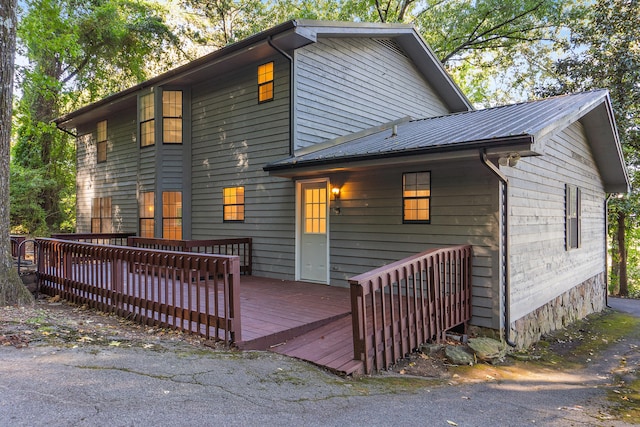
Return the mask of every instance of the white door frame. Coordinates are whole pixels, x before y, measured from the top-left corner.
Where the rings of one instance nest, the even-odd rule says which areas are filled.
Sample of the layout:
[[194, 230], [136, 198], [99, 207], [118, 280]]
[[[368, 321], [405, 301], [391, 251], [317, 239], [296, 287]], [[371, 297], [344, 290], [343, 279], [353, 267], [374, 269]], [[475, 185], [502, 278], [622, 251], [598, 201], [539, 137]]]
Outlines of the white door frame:
[[330, 181], [328, 177], [324, 178], [320, 178], [299, 180], [296, 181], [296, 197], [295, 228], [296, 232], [295, 245], [295, 280], [301, 280], [301, 273], [302, 269], [301, 262], [302, 259], [301, 254], [302, 249], [301, 238], [303, 227], [301, 223], [302, 205], [302, 186], [305, 184], [325, 182], [327, 188], [326, 219], [326, 265], [325, 284], [330, 284], [330, 237], [329, 233], [330, 227]]

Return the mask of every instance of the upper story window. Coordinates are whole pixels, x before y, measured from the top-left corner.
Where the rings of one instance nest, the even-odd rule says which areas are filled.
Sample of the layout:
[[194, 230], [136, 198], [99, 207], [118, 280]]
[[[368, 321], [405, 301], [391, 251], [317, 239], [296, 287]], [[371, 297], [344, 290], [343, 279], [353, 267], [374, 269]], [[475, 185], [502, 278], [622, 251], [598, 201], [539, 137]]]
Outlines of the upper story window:
[[183, 143], [183, 100], [182, 91], [173, 91], [165, 90], [163, 94], [163, 143], [178, 144]]
[[140, 237], [153, 238], [155, 235], [155, 217], [154, 213], [155, 207], [155, 192], [144, 192], [140, 194], [139, 205], [139, 229]]
[[403, 173], [403, 223], [429, 223], [430, 219], [430, 172], [412, 172], [410, 173]]
[[154, 93], [150, 93], [140, 97], [139, 101], [140, 143], [140, 147], [150, 146], [155, 144], [155, 119], [154, 112], [155, 110]]
[[112, 233], [112, 206], [111, 197], [99, 197], [92, 200], [91, 215], [91, 233]]
[[244, 187], [240, 186], [241, 187], [228, 187], [223, 189], [223, 221], [244, 221], [245, 217], [245, 192]]
[[274, 99], [274, 65], [273, 61], [268, 63], [258, 66], [257, 76], [258, 78], [258, 98], [260, 103], [263, 102], [270, 101]]
[[580, 247], [581, 239], [581, 193], [580, 188], [567, 184], [565, 189], [566, 205], [566, 248], [567, 250]]
[[97, 143], [97, 163], [106, 162], [107, 158], [107, 121], [105, 120], [97, 123], [96, 137]]

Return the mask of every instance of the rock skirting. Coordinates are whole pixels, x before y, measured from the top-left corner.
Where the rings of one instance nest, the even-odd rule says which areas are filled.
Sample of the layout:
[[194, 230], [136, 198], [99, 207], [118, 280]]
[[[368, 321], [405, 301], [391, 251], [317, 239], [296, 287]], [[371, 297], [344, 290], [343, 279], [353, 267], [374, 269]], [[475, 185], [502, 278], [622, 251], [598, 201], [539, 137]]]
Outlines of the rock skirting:
[[600, 273], [552, 300], [546, 304], [521, 318], [511, 324], [511, 336], [518, 348], [525, 348], [540, 340], [543, 335], [566, 326], [592, 313], [603, 311], [605, 304], [605, 273]]

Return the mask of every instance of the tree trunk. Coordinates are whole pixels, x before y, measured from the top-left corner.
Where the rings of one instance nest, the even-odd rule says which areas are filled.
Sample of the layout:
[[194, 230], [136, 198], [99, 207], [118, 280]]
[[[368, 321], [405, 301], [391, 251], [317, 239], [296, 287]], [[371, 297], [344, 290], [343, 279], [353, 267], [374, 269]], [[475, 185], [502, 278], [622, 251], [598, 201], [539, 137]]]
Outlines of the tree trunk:
[[21, 281], [13, 264], [10, 250], [10, 229], [9, 202], [10, 198], [9, 185], [10, 172], [9, 163], [11, 136], [14, 57], [15, 53], [15, 35], [17, 22], [15, 12], [16, 5], [15, 0], [0, 0], [0, 305], [15, 304], [25, 304], [33, 301], [32, 296]]
[[627, 260], [627, 253], [625, 237], [626, 229], [626, 214], [623, 212], [619, 212], [617, 220], [617, 239], [619, 254], [619, 291], [618, 295], [623, 296], [628, 296]]
[[620, 266], [619, 257], [619, 253], [617, 241], [617, 230], [612, 234], [611, 239], [611, 266], [610, 279], [611, 279], [609, 289], [611, 295], [617, 295], [619, 288], [619, 270]]

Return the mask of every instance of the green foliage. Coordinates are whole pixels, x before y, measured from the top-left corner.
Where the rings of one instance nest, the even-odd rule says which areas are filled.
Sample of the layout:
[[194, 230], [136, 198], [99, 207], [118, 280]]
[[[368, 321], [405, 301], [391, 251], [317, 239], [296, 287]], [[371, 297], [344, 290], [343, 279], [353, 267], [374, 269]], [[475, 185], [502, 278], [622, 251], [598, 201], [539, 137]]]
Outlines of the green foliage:
[[27, 64], [19, 69], [22, 96], [17, 106], [17, 138], [13, 148], [12, 211], [13, 225], [38, 233], [73, 230], [75, 218], [75, 145], [73, 139], [56, 128], [51, 121], [66, 112], [147, 79], [147, 65], [151, 57], [159, 65], [153, 68], [154, 72], [164, 71], [174, 65], [171, 59], [163, 62], [164, 54], [176, 45], [177, 39], [162, 20], [162, 8], [142, 1], [132, 0], [27, 0], [18, 31], [20, 52], [28, 60]]
[[46, 213], [42, 207], [38, 202], [40, 198], [40, 194], [42, 190], [46, 185], [42, 172], [38, 169], [31, 169], [14, 164], [11, 167], [11, 224], [13, 224], [12, 233], [35, 235], [40, 236], [49, 234], [46, 222]]
[[572, 5], [571, 1], [527, 0], [478, 0], [444, 1], [430, 0], [424, 8], [416, 12], [415, 23], [423, 36], [472, 101], [478, 105], [482, 105], [511, 102], [515, 99], [530, 98], [536, 82], [546, 77], [552, 62], [552, 54], [565, 42], [561, 32], [567, 19], [567, 9]]

